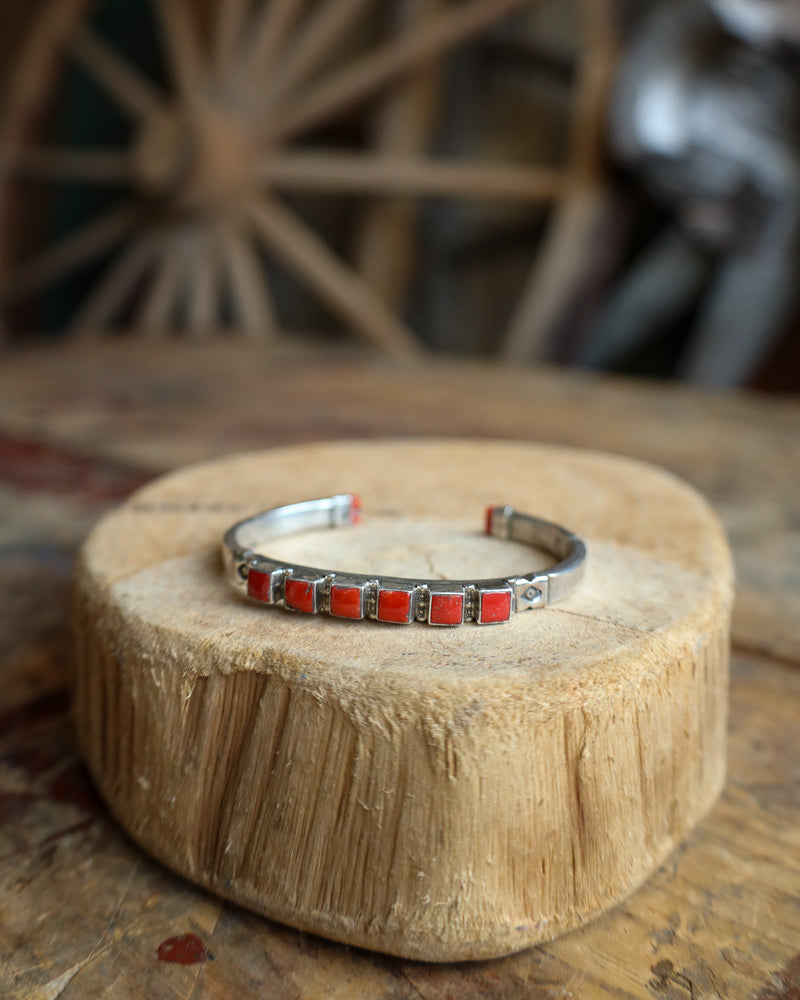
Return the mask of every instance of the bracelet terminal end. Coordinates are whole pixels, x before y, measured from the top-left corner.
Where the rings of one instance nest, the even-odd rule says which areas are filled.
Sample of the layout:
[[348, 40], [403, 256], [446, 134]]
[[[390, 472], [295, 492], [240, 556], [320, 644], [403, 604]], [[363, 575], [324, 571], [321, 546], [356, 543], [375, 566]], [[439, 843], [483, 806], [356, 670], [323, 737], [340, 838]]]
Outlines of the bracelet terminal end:
[[330, 527], [341, 527], [359, 524], [362, 519], [362, 504], [359, 496], [351, 494], [338, 494], [323, 501], [327, 505]]
[[501, 506], [491, 506], [486, 509], [485, 520], [485, 530], [487, 535], [502, 538], [509, 538], [509, 532], [510, 520], [514, 513], [513, 507], [509, 505], [503, 505]]

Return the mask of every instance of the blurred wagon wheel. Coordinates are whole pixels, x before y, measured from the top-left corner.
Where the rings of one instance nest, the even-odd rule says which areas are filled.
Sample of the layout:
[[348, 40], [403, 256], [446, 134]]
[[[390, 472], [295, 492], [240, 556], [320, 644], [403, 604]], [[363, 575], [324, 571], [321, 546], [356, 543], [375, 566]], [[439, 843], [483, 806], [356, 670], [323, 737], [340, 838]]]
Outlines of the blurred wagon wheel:
[[[380, 127], [372, 150], [311, 145], [315, 135], [368, 101], [386, 98], [402, 111], [414, 106], [413, 84], [406, 83], [452, 49], [487, 30], [502, 17], [537, 0], [464, 0], [446, 5], [432, 0], [406, 0], [399, 32], [364, 53], [341, 57], [361, 19], [383, 6], [376, 0], [263, 0], [223, 0], [196, 5], [187, 0], [151, 0], [164, 63], [162, 81], [148, 73], [98, 30], [92, 19], [99, 5], [87, 0], [51, 0], [34, 25], [12, 76], [0, 129], [0, 300], [15, 329], [20, 308], [74, 273], [93, 266], [88, 292], [69, 323], [75, 332], [94, 334], [121, 325], [156, 335], [181, 325], [199, 335], [231, 323], [261, 340], [275, 335], [277, 322], [263, 257], [280, 262], [360, 339], [395, 356], [414, 353], [418, 342], [394, 313], [403, 284], [377, 272], [369, 246], [379, 245], [388, 223], [372, 216], [372, 237], [364, 230], [356, 268], [349, 266], [283, 198], [301, 193], [353, 195], [380, 198], [445, 196], [459, 199], [537, 202], [563, 198], [571, 189], [570, 171], [542, 167], [443, 161], [424, 155], [425, 115], [411, 116], [412, 125]], [[66, 65], [75, 64], [130, 122], [127, 138], [119, 144], [80, 146], [41, 141], [47, 109], [59, 92]], [[19, 182], [42, 184], [44, 199], [66, 184], [110, 191], [109, 204], [67, 234], [19, 257], [12, 238], [21, 223], [14, 217]]]

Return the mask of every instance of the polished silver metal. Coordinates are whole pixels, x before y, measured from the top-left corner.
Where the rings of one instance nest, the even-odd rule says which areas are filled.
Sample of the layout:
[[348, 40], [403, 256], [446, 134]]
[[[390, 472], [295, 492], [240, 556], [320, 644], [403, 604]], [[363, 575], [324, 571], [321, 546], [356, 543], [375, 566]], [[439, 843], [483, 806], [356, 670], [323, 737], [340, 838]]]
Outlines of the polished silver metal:
[[350, 620], [370, 619], [394, 623], [422, 622], [450, 627], [466, 623], [495, 624], [508, 620], [516, 613], [545, 606], [566, 597], [582, 579], [586, 562], [586, 546], [580, 537], [557, 524], [515, 511], [510, 505], [493, 507], [487, 511], [486, 531], [492, 536], [521, 542], [551, 553], [559, 562], [545, 570], [534, 570], [501, 578], [466, 580], [430, 580], [374, 576], [307, 567], [270, 557], [256, 550], [269, 539], [315, 528], [332, 528], [355, 524], [360, 520], [360, 500], [349, 493], [273, 508], [236, 523], [225, 532], [222, 549], [226, 576], [236, 588], [257, 601], [295, 611], [327, 614]]

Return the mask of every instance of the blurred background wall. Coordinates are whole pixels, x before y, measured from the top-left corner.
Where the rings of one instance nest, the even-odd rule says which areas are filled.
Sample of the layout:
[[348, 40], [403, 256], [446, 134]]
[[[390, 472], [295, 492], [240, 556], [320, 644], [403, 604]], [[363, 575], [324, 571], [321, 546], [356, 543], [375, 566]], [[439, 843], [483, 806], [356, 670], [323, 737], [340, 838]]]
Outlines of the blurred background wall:
[[[370, 348], [402, 355], [416, 348], [532, 364], [545, 362], [727, 386], [795, 392], [800, 389], [799, 229], [800, 193], [800, 3], [738, 0], [631, 4], [606, 0], [523, 2], [405, 0], [389, 3], [173, 2], [169, 0], [43, 0], [0, 6], [3, 106], [0, 134], [0, 294], [7, 345], [97, 332], [103, 335], [272, 338], [311, 334], [331, 342], [354, 335]], [[316, 29], [322, 43], [304, 71], [295, 69]], [[354, 97], [343, 93], [360, 72], [363, 86]], [[326, 112], [319, 96], [343, 90]]]

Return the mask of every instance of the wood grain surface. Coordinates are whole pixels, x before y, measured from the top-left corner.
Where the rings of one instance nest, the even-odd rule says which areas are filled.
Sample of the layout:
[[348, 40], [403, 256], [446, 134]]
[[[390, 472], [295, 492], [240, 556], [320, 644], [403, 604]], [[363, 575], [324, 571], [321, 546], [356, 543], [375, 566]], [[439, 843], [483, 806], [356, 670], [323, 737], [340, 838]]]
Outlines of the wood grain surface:
[[[708, 396], [659, 385], [473, 365], [392, 368], [352, 356], [335, 357], [291, 349], [273, 354], [222, 348], [149, 350], [120, 343], [85, 352], [43, 349], [5, 357], [0, 375], [0, 705], [0, 996], [18, 998], [156, 997], [551, 998], [559, 997], [792, 1000], [800, 990], [800, 768], [796, 724], [800, 715], [800, 546], [797, 442], [800, 438], [800, 405], [741, 395]], [[149, 859], [128, 840], [97, 800], [78, 756], [69, 711], [71, 656], [68, 631], [69, 577], [76, 547], [98, 516], [156, 472], [197, 459], [276, 443], [382, 434], [419, 434], [432, 432], [574, 443], [646, 458], [682, 474], [709, 496], [728, 528], [740, 577], [734, 632], [728, 779], [722, 797], [681, 848], [627, 901], [580, 930], [507, 959], [458, 965], [433, 966], [373, 955], [281, 927], [197, 890]]]
[[704, 394], [678, 386], [522, 367], [435, 361], [401, 365], [288, 345], [274, 352], [241, 346], [150, 346], [121, 341], [92, 348], [30, 351], [5, 357], [0, 375], [0, 427], [11, 435], [50, 442], [82, 456], [106, 457], [153, 473], [230, 452], [312, 440], [386, 436], [452, 435], [539, 441], [605, 450], [650, 461], [678, 474], [699, 489], [714, 505], [726, 528], [736, 560], [737, 594], [733, 630], [737, 646], [800, 661], [800, 491], [797, 487], [800, 405], [795, 401], [741, 393]]

